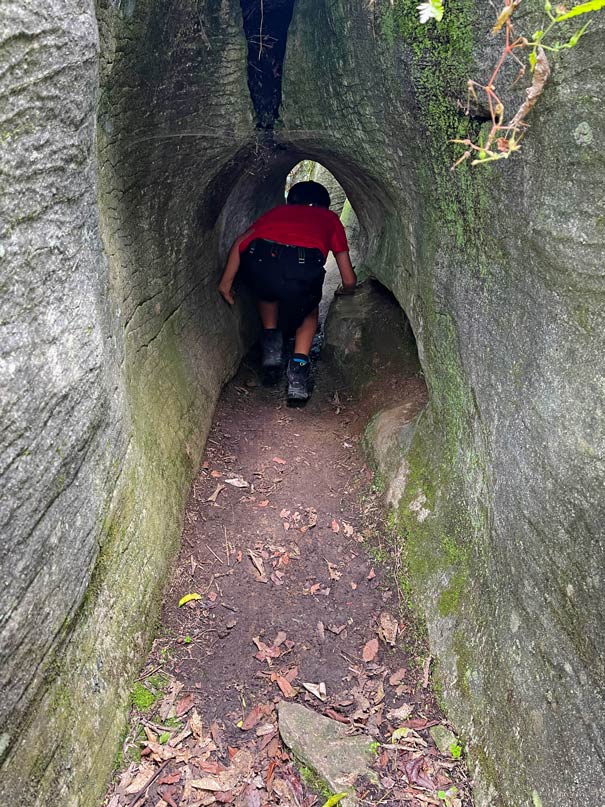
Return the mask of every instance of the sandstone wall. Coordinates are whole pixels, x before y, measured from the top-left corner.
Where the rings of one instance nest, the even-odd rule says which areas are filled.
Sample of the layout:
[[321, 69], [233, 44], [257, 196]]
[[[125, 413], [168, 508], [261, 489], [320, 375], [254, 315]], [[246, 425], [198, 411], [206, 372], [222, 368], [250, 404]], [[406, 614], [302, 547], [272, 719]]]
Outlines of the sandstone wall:
[[22, 805], [95, 805], [100, 798], [120, 742], [132, 682], [153, 634], [165, 576], [177, 546], [185, 497], [201, 453], [217, 395], [252, 332], [242, 327], [241, 310], [230, 312], [215, 292], [221, 261], [216, 220], [234, 179], [233, 158], [254, 139], [253, 116], [245, 78], [245, 46], [237, 4], [225, 4], [199, 17], [197, 3], [100, 2], [97, 8], [81, 0], [53, 0], [35, 4], [2, 4], [1, 79], [2, 214], [2, 421], [3, 425], [2, 518], [1, 768], [0, 792], [6, 802], [17, 794]]
[[[431, 396], [407, 459], [407, 487], [398, 509], [399, 528], [408, 533], [407, 559], [420, 607], [426, 615], [445, 703], [465, 738], [478, 774], [478, 804], [530, 805], [599, 803], [605, 785], [603, 715], [603, 548], [604, 408], [603, 152], [599, 147], [605, 122], [598, 89], [604, 75], [603, 18], [594, 19], [584, 40], [555, 63], [552, 80], [532, 120], [520, 157], [491, 167], [449, 173], [452, 152], [446, 139], [463, 135], [468, 124], [454, 103], [465, 96], [465, 78], [485, 75], [496, 48], [487, 33], [493, 22], [488, 4], [449, 3], [440, 29], [418, 26], [414, 2], [367, 6], [351, 0], [316, 5], [300, 0], [291, 26], [284, 91], [284, 139], [318, 144], [338, 155], [323, 163], [340, 179], [363, 224], [368, 192], [355, 192], [355, 177], [339, 177], [338, 154], [352, 155], [379, 190], [383, 212], [377, 238], [381, 248], [366, 265], [395, 293], [412, 322]], [[318, 55], [314, 71], [304, 59], [311, 50]], [[539, 28], [539, 14], [524, 24]]]

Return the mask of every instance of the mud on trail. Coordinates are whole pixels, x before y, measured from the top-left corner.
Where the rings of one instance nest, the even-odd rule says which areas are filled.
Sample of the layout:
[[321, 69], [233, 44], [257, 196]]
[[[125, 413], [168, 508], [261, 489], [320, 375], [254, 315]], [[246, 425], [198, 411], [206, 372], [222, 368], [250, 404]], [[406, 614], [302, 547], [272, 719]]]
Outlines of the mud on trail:
[[[428, 652], [421, 631], [405, 605], [390, 574], [392, 549], [381, 517], [382, 503], [359, 447], [369, 413], [335, 381], [329, 368], [319, 361], [314, 394], [305, 409], [287, 408], [283, 386], [267, 389], [260, 384], [253, 359], [248, 359], [220, 398], [201, 473], [193, 484], [185, 517], [181, 552], [166, 590], [158, 639], [135, 689], [130, 730], [124, 744], [123, 761], [105, 802], [113, 807], [167, 807], [232, 803], [238, 806], [323, 807], [331, 793], [283, 743], [279, 734], [277, 705], [286, 700], [323, 715], [349, 734], [362, 734], [371, 740], [372, 771], [354, 784], [358, 804], [471, 806], [468, 775], [456, 744], [437, 748], [430, 731], [447, 726], [431, 688]], [[408, 399], [424, 402], [424, 381], [415, 374], [407, 378], [375, 383], [364, 398], [372, 408]], [[180, 606], [179, 601], [190, 593], [200, 597]], [[309, 746], [317, 745], [310, 726]]]

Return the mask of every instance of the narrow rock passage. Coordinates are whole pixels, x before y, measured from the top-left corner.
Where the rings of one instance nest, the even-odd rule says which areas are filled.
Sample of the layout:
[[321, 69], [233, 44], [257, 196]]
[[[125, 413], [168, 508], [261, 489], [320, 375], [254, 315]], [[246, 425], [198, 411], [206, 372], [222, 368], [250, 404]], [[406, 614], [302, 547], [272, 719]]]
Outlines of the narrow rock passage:
[[[110, 805], [201, 805], [232, 802], [243, 807], [324, 805], [329, 794], [310, 769], [329, 782], [341, 756], [337, 746], [317, 762], [318, 740], [311, 722], [297, 761], [280, 739], [276, 706], [281, 701], [295, 702], [330, 719], [338, 729], [367, 737], [373, 772], [357, 780], [353, 789], [360, 804], [471, 805], [470, 787], [454, 738], [448, 735], [430, 683], [428, 656], [423, 636], [388, 573], [389, 543], [380, 516], [380, 499], [360, 450], [360, 438], [369, 413], [385, 403], [407, 397], [423, 403], [424, 381], [415, 374], [403, 379], [383, 379], [369, 390], [362, 404], [340, 387], [329, 366], [319, 363], [315, 392], [305, 409], [287, 409], [282, 386], [268, 390], [259, 384], [253, 356], [224, 391], [216, 413], [202, 469], [192, 489], [186, 513], [181, 553], [165, 595], [159, 636], [134, 693], [131, 728], [124, 745], [124, 762], [106, 802]], [[346, 772], [352, 785], [365, 766]], [[179, 600], [190, 593], [199, 597], [179, 607]]]

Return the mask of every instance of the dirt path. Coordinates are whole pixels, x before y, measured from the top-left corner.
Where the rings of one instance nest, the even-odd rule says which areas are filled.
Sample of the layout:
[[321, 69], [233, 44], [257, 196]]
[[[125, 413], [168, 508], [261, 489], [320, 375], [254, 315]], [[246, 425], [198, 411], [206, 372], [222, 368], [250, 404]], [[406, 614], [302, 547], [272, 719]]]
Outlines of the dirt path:
[[[429, 659], [424, 642], [380, 561], [390, 554], [379, 517], [380, 504], [359, 449], [360, 433], [368, 417], [331, 381], [329, 368], [320, 365], [315, 393], [305, 409], [287, 409], [282, 388], [264, 389], [252, 365], [245, 362], [236, 378], [226, 388], [219, 403], [202, 470], [194, 484], [186, 513], [181, 554], [166, 592], [159, 635], [137, 689], [122, 768], [106, 801], [113, 807], [143, 805], [158, 807], [232, 802], [241, 807], [324, 805], [326, 798], [300, 772], [278, 737], [276, 703], [290, 699], [374, 739], [379, 786], [359, 783], [360, 804], [471, 805], [464, 764], [437, 750], [428, 730], [443, 719], [428, 681]], [[417, 395], [422, 382], [412, 378], [396, 394]], [[201, 597], [179, 607], [180, 598], [193, 592]], [[393, 740], [393, 730], [402, 728], [402, 738]], [[384, 399], [384, 390], [371, 396]]]

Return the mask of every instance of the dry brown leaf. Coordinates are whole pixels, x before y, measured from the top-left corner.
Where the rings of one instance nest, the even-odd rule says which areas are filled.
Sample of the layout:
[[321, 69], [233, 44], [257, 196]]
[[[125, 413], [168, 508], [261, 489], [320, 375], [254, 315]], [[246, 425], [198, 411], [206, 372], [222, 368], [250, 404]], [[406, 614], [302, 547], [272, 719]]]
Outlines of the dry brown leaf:
[[376, 573], [374, 568], [373, 566], [367, 576], [367, 580], [371, 580], [375, 578], [376, 577]]
[[413, 704], [404, 703], [399, 708], [392, 709], [387, 712], [387, 717], [389, 720], [404, 721], [408, 719], [413, 711]]
[[354, 533], [354, 528], [348, 523], [343, 521], [342, 525], [343, 527], [343, 531], [344, 535], [348, 537], [352, 537]]
[[387, 612], [382, 612], [379, 619], [380, 623], [378, 634], [383, 641], [388, 644], [394, 647], [399, 628], [397, 620], [392, 615]]
[[189, 727], [195, 739], [200, 740], [203, 736], [203, 732], [202, 719], [196, 710], [194, 709], [191, 714], [189, 718]]
[[370, 662], [374, 660], [378, 652], [379, 644], [377, 639], [370, 639], [365, 645], [362, 652], [362, 657], [365, 662]]
[[194, 779], [190, 780], [193, 788], [202, 790], [213, 791], [213, 792], [222, 790], [223, 786], [217, 777], [208, 776], [200, 779]]
[[263, 559], [259, 553], [252, 550], [248, 549], [247, 553], [254, 567], [258, 573], [259, 577], [257, 578], [258, 582], [267, 583], [268, 579], [265, 571]]
[[390, 675], [389, 680], [389, 684], [392, 686], [398, 686], [404, 679], [406, 675], [406, 668], [401, 668]]
[[326, 560], [328, 568], [329, 576], [331, 580], [339, 580], [342, 576], [342, 572], [340, 572], [335, 564], [330, 562]]
[[157, 770], [156, 766], [151, 763], [146, 762], [142, 762], [137, 773], [128, 786], [124, 791], [127, 795], [131, 795], [137, 793], [142, 790], [155, 774]]
[[275, 463], [280, 465], [284, 465], [287, 464], [286, 460], [283, 459], [279, 457], [273, 457], [272, 460]]
[[285, 698], [292, 698], [296, 696], [297, 690], [288, 682], [286, 678], [279, 674], [275, 674], [274, 680], [277, 684]]
[[176, 705], [175, 712], [176, 716], [179, 717], [183, 715], [191, 709], [194, 705], [194, 698], [193, 694], [189, 693], [179, 700]]
[[257, 705], [250, 710], [245, 717], [242, 722], [240, 726], [241, 730], [247, 731], [255, 727], [259, 722], [263, 715], [263, 711], [261, 706]]
[[183, 687], [183, 683], [174, 681], [171, 686], [169, 691], [162, 701], [159, 711], [160, 720], [165, 721], [170, 716], [173, 711], [175, 701]]
[[332, 531], [335, 533], [339, 533], [340, 530], [340, 526], [338, 522], [334, 519], [332, 519], [331, 526]]
[[279, 631], [277, 634], [273, 644], [274, 647], [278, 647], [285, 642], [287, 638], [287, 634], [283, 631]]

